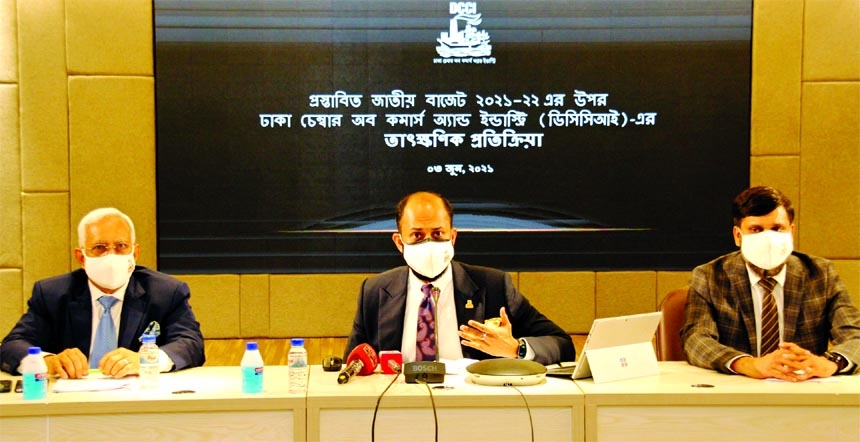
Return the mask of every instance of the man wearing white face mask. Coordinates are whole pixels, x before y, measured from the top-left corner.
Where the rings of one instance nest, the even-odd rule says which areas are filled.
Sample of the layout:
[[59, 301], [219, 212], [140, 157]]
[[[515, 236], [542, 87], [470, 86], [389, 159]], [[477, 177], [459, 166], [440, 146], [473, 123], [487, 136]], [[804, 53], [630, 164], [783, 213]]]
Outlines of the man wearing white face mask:
[[136, 265], [139, 247], [135, 242], [134, 225], [130, 218], [115, 208], [95, 209], [81, 219], [78, 228], [79, 246], [73, 252], [82, 269], [36, 282], [26, 312], [0, 345], [0, 369], [14, 374], [31, 346], [41, 347], [49, 374], [65, 378], [80, 378], [88, 374], [90, 368], [97, 368], [104, 374], [118, 378], [138, 373], [140, 337], [144, 332], [154, 332], [160, 352], [160, 369], [166, 371], [202, 365], [205, 360], [202, 335], [189, 303], [190, 293], [187, 285], [167, 275]]
[[[360, 293], [356, 315], [345, 353], [345, 359], [358, 344], [367, 343], [377, 351], [392, 350], [402, 351], [405, 363], [419, 360], [505, 357], [531, 359], [544, 364], [575, 360], [575, 351], [569, 335], [534, 308], [514, 286], [507, 272], [453, 261], [457, 231], [453, 226], [453, 210], [449, 202], [439, 194], [428, 192], [416, 192], [405, 197], [398, 203], [395, 218], [399, 230], [391, 236], [394, 243], [408, 265], [389, 270], [364, 281]], [[499, 318], [498, 323], [484, 323], [489, 318]], [[430, 337], [429, 345], [422, 345], [423, 337]], [[428, 320], [432, 325], [422, 326], [422, 319]]]
[[768, 187], [752, 187], [738, 195], [733, 202], [733, 237], [740, 251], [725, 255], [693, 270], [681, 335], [686, 358], [691, 364], [724, 372], [740, 374], [755, 378], [775, 378], [795, 382], [811, 378], [854, 373], [860, 361], [860, 315], [830, 261], [793, 251], [794, 211], [790, 201], [778, 190]]

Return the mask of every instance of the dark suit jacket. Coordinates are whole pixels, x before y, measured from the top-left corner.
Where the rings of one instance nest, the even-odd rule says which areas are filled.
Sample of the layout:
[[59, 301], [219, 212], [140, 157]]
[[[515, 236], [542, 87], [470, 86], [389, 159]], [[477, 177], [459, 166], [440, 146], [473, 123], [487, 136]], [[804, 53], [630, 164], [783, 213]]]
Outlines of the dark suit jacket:
[[[509, 274], [500, 270], [468, 265], [453, 260], [452, 267], [458, 326], [466, 324], [469, 319], [482, 322], [487, 318], [497, 317], [501, 307], [505, 307], [512, 325], [514, 338], [526, 337], [535, 354], [535, 361], [544, 364], [575, 360], [575, 350], [569, 335], [532, 306], [524, 296], [514, 287]], [[360, 291], [357, 310], [344, 357], [345, 359], [353, 348], [362, 343], [369, 343], [376, 351], [401, 349], [407, 293], [408, 266], [401, 266], [364, 280]], [[469, 347], [462, 346], [464, 357], [481, 360], [494, 357]], [[465, 308], [469, 300], [474, 308]]]
[[[89, 355], [92, 329], [92, 305], [87, 276], [82, 268], [70, 273], [39, 281], [34, 286], [33, 293], [28, 303], [28, 310], [5, 338], [0, 346], [0, 369], [14, 374], [22, 358], [26, 356], [29, 346], [40, 346], [44, 352], [58, 353], [69, 348], [78, 348], [85, 355]], [[156, 343], [173, 361], [175, 370], [202, 365], [205, 361], [203, 339], [197, 322], [189, 304], [190, 290], [186, 284], [167, 275], [137, 265], [131, 276], [122, 305], [118, 345], [137, 352], [141, 344], [139, 338], [151, 321], [158, 321], [161, 332]]]
[[[681, 335], [683, 348], [688, 362], [694, 365], [730, 373], [725, 364], [735, 357], [743, 354], [755, 356], [757, 347], [755, 319], [750, 283], [744, 260], [739, 251], [716, 259], [693, 270]], [[784, 291], [784, 340], [798, 345], [818, 355], [827, 351], [829, 340], [834, 344], [831, 350], [844, 355], [856, 365], [860, 360], [860, 315], [830, 262], [824, 259], [795, 252], [788, 258]]]

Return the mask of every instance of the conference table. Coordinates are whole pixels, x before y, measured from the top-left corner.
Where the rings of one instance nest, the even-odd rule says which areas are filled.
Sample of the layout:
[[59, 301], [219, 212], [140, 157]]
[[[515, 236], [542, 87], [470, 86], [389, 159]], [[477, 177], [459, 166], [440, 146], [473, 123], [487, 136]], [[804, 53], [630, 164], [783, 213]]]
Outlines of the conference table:
[[[380, 400], [380, 396], [395, 376], [380, 374], [353, 377], [347, 384], [337, 384], [337, 373], [324, 371], [319, 367], [312, 367], [307, 400], [308, 432], [307, 436], [309, 441], [370, 441], [373, 434], [376, 441], [563, 441], [583, 439], [583, 394], [570, 379], [547, 378], [537, 385], [515, 387], [476, 385], [465, 372], [465, 367], [455, 368], [448, 363], [444, 383], [436, 384], [405, 383], [401, 375]], [[379, 407], [375, 423], [373, 417], [377, 402]]]
[[837, 376], [794, 383], [772, 380], [759, 380], [737, 375], [729, 375], [691, 366], [684, 362], [660, 362], [660, 375], [597, 384], [591, 379], [577, 380], [577, 385], [585, 396], [585, 432], [587, 440], [612, 441], [637, 441], [646, 440], [675, 441], [860, 441], [860, 376]]
[[[548, 378], [536, 385], [512, 387], [476, 385], [469, 376], [455, 370], [442, 384], [406, 384], [402, 376], [380, 374], [353, 377], [347, 384], [337, 384], [337, 372], [324, 372], [321, 366], [311, 366], [307, 393], [288, 393], [286, 366], [267, 366], [263, 394], [241, 394], [239, 367], [202, 367], [162, 375], [157, 390], [136, 389], [134, 377], [125, 388], [105, 391], [50, 393], [44, 401], [24, 401], [20, 393], [0, 393], [0, 441], [34, 440], [229, 440], [340, 441], [359, 440], [462, 441], [703, 440], [749, 440], [860, 441], [860, 376], [840, 376], [818, 381], [790, 383], [726, 375], [690, 366], [683, 362], [661, 362], [659, 375], [595, 384], [592, 379]], [[0, 373], [2, 379], [20, 378]]]
[[[289, 394], [286, 366], [269, 366], [264, 369], [264, 393], [242, 394], [240, 367], [212, 366], [161, 374], [157, 389], [146, 390], [137, 388], [136, 377], [129, 377], [131, 382], [123, 388], [95, 391], [53, 393], [57, 380], [51, 379], [47, 400], [24, 401], [21, 393], [0, 393], [0, 440], [7, 441], [141, 441], [190, 440], [305, 440], [305, 393]], [[94, 382], [101, 385], [93, 388], [112, 388], [107, 381], [95, 379], [75, 382]], [[1, 379], [20, 379], [3, 373]]]

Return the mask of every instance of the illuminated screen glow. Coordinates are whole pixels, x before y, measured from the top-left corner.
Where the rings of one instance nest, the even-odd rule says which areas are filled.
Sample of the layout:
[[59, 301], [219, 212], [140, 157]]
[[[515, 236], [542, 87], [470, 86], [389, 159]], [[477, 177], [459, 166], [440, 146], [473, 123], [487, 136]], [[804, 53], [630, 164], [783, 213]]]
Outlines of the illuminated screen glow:
[[455, 207], [454, 226], [458, 228], [457, 260], [511, 270], [688, 269], [734, 248], [731, 238], [730, 199], [749, 184], [751, 48], [751, 1], [742, 1], [383, 1], [154, 1], [159, 270], [175, 273], [311, 273], [374, 272], [404, 263], [391, 241], [396, 201], [413, 190], [434, 190], [446, 196]]

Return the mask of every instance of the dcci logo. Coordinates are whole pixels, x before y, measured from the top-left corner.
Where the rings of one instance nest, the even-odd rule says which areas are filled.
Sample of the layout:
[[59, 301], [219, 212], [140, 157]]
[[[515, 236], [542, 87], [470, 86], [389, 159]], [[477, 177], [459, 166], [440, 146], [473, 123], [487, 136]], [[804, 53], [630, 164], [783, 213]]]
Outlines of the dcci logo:
[[474, 2], [451, 2], [449, 5], [449, 10], [450, 14], [477, 14], [477, 4]]
[[477, 2], [449, 2], [449, 13], [453, 16], [450, 20], [448, 33], [443, 31], [437, 39], [439, 44], [436, 48], [437, 52], [444, 59], [434, 59], [435, 63], [483, 63], [492, 64], [496, 62], [494, 58], [475, 58], [479, 57], [490, 57], [493, 48], [490, 42], [490, 36], [487, 31], [477, 28], [482, 22], [482, 14], [478, 13]]

